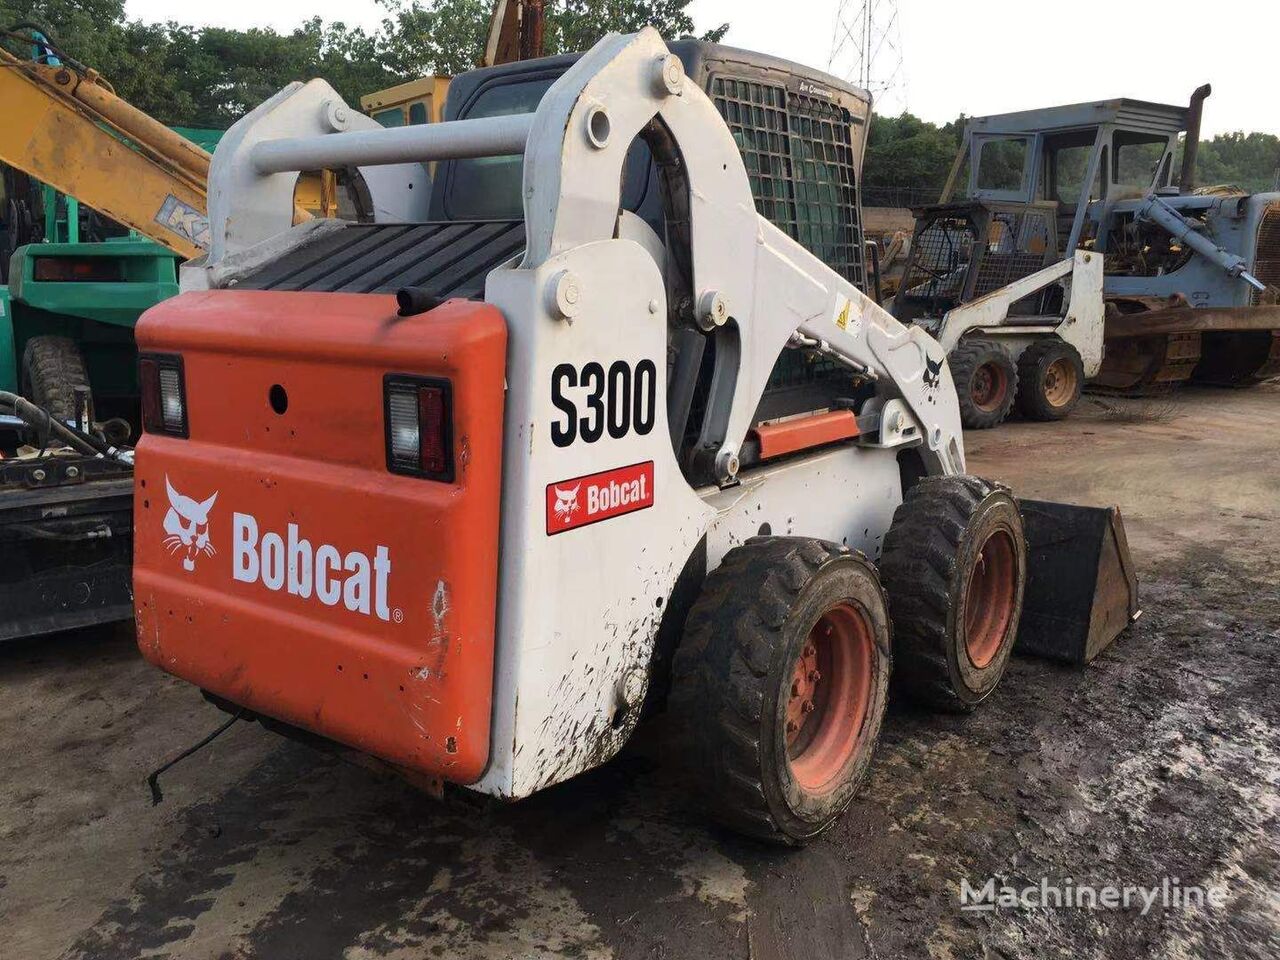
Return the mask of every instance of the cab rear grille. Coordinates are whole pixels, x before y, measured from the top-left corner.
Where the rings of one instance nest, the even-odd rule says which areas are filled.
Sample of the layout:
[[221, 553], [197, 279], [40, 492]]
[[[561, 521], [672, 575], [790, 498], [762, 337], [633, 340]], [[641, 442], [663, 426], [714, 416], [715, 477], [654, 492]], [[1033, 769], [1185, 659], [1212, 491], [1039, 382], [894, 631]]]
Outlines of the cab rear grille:
[[[1261, 281], [1271, 287], [1280, 287], [1280, 203], [1271, 203], [1264, 212], [1259, 226], [1255, 256], [1254, 273]], [[1274, 291], [1261, 292], [1255, 291], [1252, 296], [1252, 305], [1261, 305], [1266, 297], [1270, 302], [1274, 302], [1276, 295]]]
[[858, 159], [854, 153], [852, 126], [858, 122], [848, 110], [831, 101], [786, 90], [783, 86], [759, 80], [722, 75], [713, 78], [710, 95], [729, 127], [742, 155], [758, 212], [859, 289], [867, 292], [857, 176]]

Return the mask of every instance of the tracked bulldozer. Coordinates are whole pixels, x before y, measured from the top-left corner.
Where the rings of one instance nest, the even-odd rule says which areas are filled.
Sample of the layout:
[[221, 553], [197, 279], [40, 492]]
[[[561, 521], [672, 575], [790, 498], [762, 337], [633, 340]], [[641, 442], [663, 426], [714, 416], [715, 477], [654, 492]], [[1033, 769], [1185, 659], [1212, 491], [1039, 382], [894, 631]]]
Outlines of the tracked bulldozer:
[[[211, 165], [210, 257], [183, 269], [184, 294], [148, 312], [139, 326], [148, 428], [137, 450], [135, 589], [139, 649], [154, 664], [196, 684], [220, 707], [380, 763], [434, 792], [448, 785], [515, 800], [594, 768], [619, 752], [645, 714], [664, 708], [674, 716], [698, 791], [723, 823], [774, 842], [801, 844], [828, 828], [864, 781], [893, 688], [944, 710], [971, 710], [996, 690], [1017, 636], [1036, 521], [1002, 485], [967, 474], [957, 400], [943, 348], [921, 328], [902, 325], [865, 295], [857, 193], [869, 96], [834, 78], [762, 55], [689, 40], [669, 46], [652, 30], [604, 38], [587, 54], [494, 67], [455, 78], [442, 124], [373, 131], [333, 129], [337, 94], [320, 80], [291, 86], [248, 115], [222, 139]], [[298, 171], [340, 168], [365, 182], [378, 216], [366, 223], [291, 224], [291, 196]], [[1102, 625], [1095, 591], [1082, 589], [1077, 613], [1107, 643], [1128, 619]], [[1100, 569], [1097, 538], [1081, 546], [1081, 562]]]
[[[892, 309], [900, 320], [922, 324], [942, 340], [958, 360], [962, 412], [966, 427], [994, 427], [1015, 407], [1033, 419], [1056, 419], [1069, 413], [1086, 381], [1091, 389], [1133, 395], [1165, 391], [1187, 381], [1246, 387], [1280, 372], [1280, 194], [1245, 194], [1233, 189], [1196, 189], [1193, 176], [1206, 86], [1198, 89], [1186, 107], [1119, 99], [971, 119], [939, 204], [918, 208], [909, 261]], [[1175, 156], [1185, 132], [1181, 163], [1175, 171]], [[1088, 259], [1096, 261], [1094, 274], [1080, 270]]]

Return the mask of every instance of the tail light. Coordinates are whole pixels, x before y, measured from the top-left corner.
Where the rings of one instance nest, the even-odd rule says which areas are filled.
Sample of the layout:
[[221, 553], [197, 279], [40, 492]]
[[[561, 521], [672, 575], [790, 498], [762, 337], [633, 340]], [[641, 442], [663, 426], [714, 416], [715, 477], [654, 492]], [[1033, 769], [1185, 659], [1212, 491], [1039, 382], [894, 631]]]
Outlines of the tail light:
[[49, 257], [37, 257], [33, 267], [33, 279], [42, 282], [120, 282], [124, 280], [122, 265], [119, 260], [105, 257], [77, 258]]
[[180, 355], [149, 354], [139, 357], [139, 373], [143, 426], [146, 432], [187, 438], [189, 434], [183, 362]]
[[384, 380], [384, 413], [385, 417], [387, 465], [391, 472], [446, 482], [454, 481], [451, 388], [449, 380], [389, 374]]

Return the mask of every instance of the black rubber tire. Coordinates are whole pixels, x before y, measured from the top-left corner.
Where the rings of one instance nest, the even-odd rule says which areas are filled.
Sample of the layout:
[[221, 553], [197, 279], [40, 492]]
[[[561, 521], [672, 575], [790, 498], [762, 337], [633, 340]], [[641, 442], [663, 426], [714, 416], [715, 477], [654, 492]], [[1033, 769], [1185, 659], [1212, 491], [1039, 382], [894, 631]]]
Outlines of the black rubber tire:
[[[879, 735], [887, 700], [892, 655], [887, 601], [874, 566], [862, 555], [820, 540], [784, 537], [758, 537], [729, 552], [720, 566], [707, 577], [701, 595], [692, 608], [674, 663], [669, 709], [685, 745], [695, 789], [716, 820], [737, 831], [772, 842], [795, 846], [819, 836], [844, 811], [865, 779]], [[836, 785], [812, 794], [797, 783], [787, 758], [786, 711], [795, 665], [816, 623], [831, 607], [847, 603], [860, 612], [870, 631], [873, 677], [857, 746], [834, 779]]]
[[[1034, 342], [1023, 351], [1017, 362], [1018, 380], [1017, 403], [1019, 412], [1028, 419], [1039, 421], [1053, 421], [1065, 419], [1077, 406], [1083, 391], [1084, 379], [1083, 361], [1075, 347], [1056, 336], [1049, 336]], [[1066, 361], [1073, 368], [1075, 387], [1069, 399], [1058, 404], [1052, 403], [1046, 392], [1047, 377], [1050, 367], [1060, 361]]]
[[[908, 491], [884, 539], [879, 573], [889, 598], [894, 634], [895, 687], [919, 702], [949, 712], [968, 712], [993, 692], [1005, 671], [1016, 636], [1026, 579], [1027, 549], [1019, 508], [1008, 489], [971, 475], [924, 478]], [[970, 578], [984, 544], [1000, 530], [1011, 538], [1016, 576], [1009, 619], [993, 658], [979, 668], [968, 653], [965, 608]]]
[[[987, 429], [995, 427], [1006, 419], [1013, 405], [1017, 391], [1018, 371], [1009, 353], [999, 343], [979, 338], [970, 338], [961, 341], [947, 358], [958, 397], [962, 424], [967, 429]], [[974, 397], [974, 383], [980, 369], [990, 364], [994, 365], [1003, 379], [1004, 391], [993, 405], [978, 406]]]
[[48, 411], [53, 417], [64, 422], [74, 420], [77, 415], [75, 391], [77, 387], [88, 387], [90, 383], [83, 357], [76, 342], [67, 336], [41, 335], [29, 339], [24, 348], [22, 362], [22, 392], [27, 399]]

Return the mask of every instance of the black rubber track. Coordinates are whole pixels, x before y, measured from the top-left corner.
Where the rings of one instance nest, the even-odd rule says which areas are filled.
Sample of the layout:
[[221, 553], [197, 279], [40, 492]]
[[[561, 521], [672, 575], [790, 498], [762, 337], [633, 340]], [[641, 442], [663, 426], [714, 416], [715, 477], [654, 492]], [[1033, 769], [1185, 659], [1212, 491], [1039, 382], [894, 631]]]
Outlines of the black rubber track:
[[[894, 633], [894, 686], [919, 702], [947, 712], [969, 712], [995, 689], [1009, 659], [1020, 615], [1026, 575], [1026, 548], [1018, 506], [1006, 489], [976, 476], [957, 475], [922, 479], [908, 491], [885, 537], [879, 569], [889, 601]], [[975, 539], [996, 519], [1010, 529], [1018, 549], [1018, 581], [1011, 627], [1000, 652], [984, 670], [975, 670], [965, 655], [961, 610], [970, 565], [976, 553]]]
[[[1018, 359], [1017, 365], [1018, 375], [1017, 406], [1020, 413], [1028, 419], [1039, 421], [1052, 421], [1064, 419], [1075, 409], [1083, 392], [1084, 378], [1083, 362], [1077, 349], [1056, 336], [1049, 336], [1034, 342], [1025, 349]], [[1073, 398], [1065, 405], [1053, 406], [1043, 393], [1044, 378], [1048, 367], [1060, 359], [1067, 359], [1074, 367], [1077, 387]]]
[[[1008, 352], [998, 343], [978, 338], [970, 338], [960, 342], [947, 358], [957, 393], [963, 427], [967, 429], [987, 429], [995, 427], [1006, 419], [1015, 401], [1018, 383], [1018, 370]], [[1000, 404], [992, 410], [981, 410], [972, 401], [972, 383], [978, 368], [988, 363], [997, 364], [1004, 373], [1006, 380], [1006, 390]]]
[[22, 364], [22, 380], [24, 396], [42, 408], [61, 421], [73, 420], [77, 414], [75, 388], [90, 386], [89, 379], [82, 355], [77, 344], [70, 337], [43, 335], [30, 338], [24, 348]]
[[[701, 596], [691, 609], [683, 640], [675, 656], [669, 709], [684, 750], [699, 803], [707, 806], [712, 817], [731, 829], [776, 843], [799, 845], [823, 832], [848, 804], [864, 778], [878, 738], [887, 696], [890, 662], [887, 602], [874, 567], [863, 555], [823, 541], [788, 537], [760, 537], [732, 550], [706, 579]], [[790, 678], [795, 653], [787, 649], [797, 634], [798, 620], [819, 591], [809, 589], [822, 579], [830, 587], [833, 569], [841, 564], [858, 568], [837, 574], [865, 589], [866, 611], [876, 639], [873, 660], [876, 668], [863, 745], [847, 780], [819, 803], [795, 805], [780, 792], [788, 760], [778, 756], [772, 735], [782, 674]], [[812, 623], [799, 625], [805, 638]]]
[[1201, 335], [1201, 356], [1190, 378], [1197, 383], [1233, 387], [1250, 387], [1280, 374], [1280, 364], [1270, 358], [1275, 352], [1272, 330], [1207, 332]]

